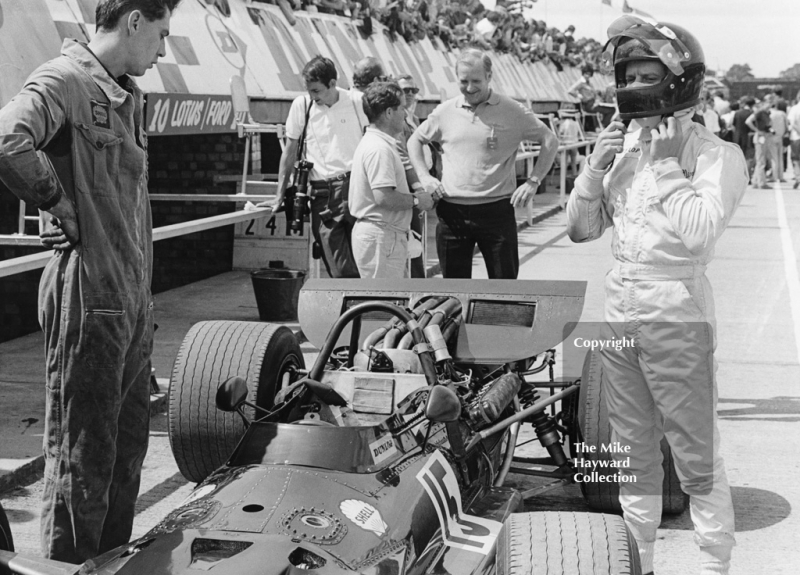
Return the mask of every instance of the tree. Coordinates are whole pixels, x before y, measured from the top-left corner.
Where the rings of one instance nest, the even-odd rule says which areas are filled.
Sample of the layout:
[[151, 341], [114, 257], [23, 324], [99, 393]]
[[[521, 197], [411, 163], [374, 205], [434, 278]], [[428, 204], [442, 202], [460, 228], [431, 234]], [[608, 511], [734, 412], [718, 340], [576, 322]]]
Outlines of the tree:
[[750, 64], [733, 64], [728, 70], [725, 75], [725, 78], [730, 82], [735, 82], [755, 78], [749, 65]]
[[798, 63], [783, 71], [780, 73], [780, 77], [787, 78], [800, 79], [800, 63]]

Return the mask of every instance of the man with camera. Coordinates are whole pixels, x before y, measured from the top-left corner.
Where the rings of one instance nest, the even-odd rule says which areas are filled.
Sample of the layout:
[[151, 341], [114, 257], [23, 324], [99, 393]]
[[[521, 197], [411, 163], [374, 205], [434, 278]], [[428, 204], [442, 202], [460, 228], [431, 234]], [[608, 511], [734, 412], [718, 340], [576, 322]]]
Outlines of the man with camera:
[[[368, 122], [363, 110], [360, 93], [341, 89], [337, 85], [337, 72], [332, 60], [317, 55], [306, 64], [302, 72], [308, 94], [296, 98], [292, 104], [286, 123], [287, 144], [280, 159], [277, 198], [270, 204], [263, 204], [277, 212], [291, 207], [293, 220], [301, 225], [308, 197], [310, 198], [311, 230], [328, 273], [332, 278], [358, 278], [359, 274], [352, 254], [351, 233], [354, 220], [347, 210], [347, 200], [353, 155]], [[294, 174], [293, 186], [288, 186], [289, 179]]]
[[363, 104], [370, 124], [356, 151], [353, 161], [352, 186], [349, 201], [350, 211], [357, 220], [354, 226], [352, 240], [353, 252], [362, 278], [405, 278], [408, 256], [407, 242], [414, 206], [423, 211], [433, 208], [432, 194], [421, 190], [414, 195], [410, 194], [405, 170], [397, 145], [397, 137], [401, 135], [405, 122], [404, 93], [396, 83], [378, 82], [370, 85], [365, 91]]

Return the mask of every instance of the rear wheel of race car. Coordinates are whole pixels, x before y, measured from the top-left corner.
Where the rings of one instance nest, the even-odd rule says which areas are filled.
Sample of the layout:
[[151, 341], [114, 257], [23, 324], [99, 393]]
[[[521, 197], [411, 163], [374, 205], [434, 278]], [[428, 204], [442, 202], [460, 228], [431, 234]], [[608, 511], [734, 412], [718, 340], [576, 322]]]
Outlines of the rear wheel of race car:
[[[209, 321], [194, 325], [184, 339], [175, 362], [170, 383], [169, 400], [169, 437], [174, 457], [183, 476], [193, 482], [199, 482], [226, 462], [244, 432], [244, 426], [239, 414], [219, 411], [214, 403], [218, 386], [229, 377], [240, 376], [246, 380], [249, 389], [248, 400], [265, 409], [272, 407], [276, 392], [296, 380], [296, 369], [305, 367], [302, 353], [295, 337], [287, 327], [257, 322]], [[250, 419], [254, 417], [254, 410], [244, 407]]]
[[635, 541], [620, 517], [593, 513], [551, 512], [514, 513], [506, 520], [498, 540], [497, 551], [497, 574], [502, 575], [641, 575], [639, 556]]
[[[580, 398], [578, 409], [578, 440], [595, 447], [595, 453], [581, 453], [580, 457], [592, 461], [611, 460], [610, 454], [600, 452], [600, 445], [610, 445], [611, 433], [606, 403], [601, 383], [603, 371], [600, 353], [590, 352], [586, 356], [581, 377]], [[663, 458], [664, 479], [662, 487], [663, 501], [663, 512], [669, 514], [683, 513], [688, 504], [688, 496], [683, 493], [677, 476], [671, 451], [666, 439], [662, 439], [661, 446]], [[580, 483], [583, 496], [591, 508], [604, 512], [621, 513], [618, 483], [614, 481], [605, 482], [593, 481]], [[612, 473], [604, 474], [611, 478]]]
[[[13, 540], [8, 520], [2, 506], [0, 506], [0, 550], [9, 551], [14, 551], [14, 547]], [[1, 569], [0, 573], [2, 573]]]

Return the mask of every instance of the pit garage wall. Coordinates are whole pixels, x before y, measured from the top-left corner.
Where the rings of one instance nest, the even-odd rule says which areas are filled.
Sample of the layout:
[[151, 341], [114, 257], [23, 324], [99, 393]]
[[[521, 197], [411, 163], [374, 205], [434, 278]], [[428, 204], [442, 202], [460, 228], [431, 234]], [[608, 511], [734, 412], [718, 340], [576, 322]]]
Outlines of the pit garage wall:
[[[240, 174], [243, 160], [244, 145], [235, 134], [211, 134], [188, 136], [164, 136], [149, 139], [150, 193], [234, 193], [234, 184], [214, 185], [213, 175]], [[232, 269], [233, 239], [233, 225], [154, 243], [153, 293], [156, 293], [198, 281]], [[42, 270], [37, 270], [0, 279], [0, 341], [7, 341], [39, 330], [37, 314], [37, 292]], [[234, 209], [231, 203], [189, 202], [152, 202], [154, 226], [158, 227], [229, 212]], [[16, 232], [19, 201], [0, 184], [0, 229], [5, 233]], [[4, 260], [43, 251], [39, 248], [6, 246], [0, 246], [0, 259]], [[39, 233], [32, 222], [26, 231], [33, 234]]]
[[[339, 86], [348, 88], [354, 62], [366, 55], [377, 56], [391, 74], [411, 73], [417, 77], [428, 106], [458, 93], [452, 68], [456, 55], [428, 39], [408, 45], [402, 39], [392, 42], [376, 22], [374, 35], [363, 39], [354, 24], [345, 18], [299, 12], [292, 26], [277, 7], [259, 3], [247, 5], [244, 0], [184, 0], [173, 17], [166, 57], [137, 81], [147, 94], [147, 127], [150, 134], [150, 193], [179, 193], [234, 192], [233, 184], [214, 186], [213, 175], [240, 174], [243, 157], [243, 143], [231, 133], [235, 126], [229, 98], [231, 74], [243, 74], [254, 115], [263, 122], [284, 122], [289, 102], [303, 90], [300, 73], [303, 64], [318, 52], [334, 59], [340, 74]], [[25, 79], [38, 65], [58, 55], [63, 38], [72, 37], [86, 42], [94, 33], [94, 0], [0, 0], [0, 107], [22, 87]], [[233, 256], [233, 226], [155, 243], [154, 293], [206, 278], [231, 269]], [[524, 100], [569, 101], [565, 89], [579, 76], [577, 69], [559, 71], [543, 63], [522, 65], [511, 55], [493, 55], [495, 89]], [[36, 294], [41, 271], [35, 271], [0, 280], [0, 342], [38, 330]], [[232, 211], [231, 204], [179, 202], [154, 202], [154, 226], [166, 225]], [[0, 186], [0, 234], [16, 231], [17, 200]], [[36, 248], [0, 246], [0, 258], [8, 259], [40, 251]], [[277, 158], [272, 154], [263, 159], [263, 172], [277, 173]], [[598, 88], [604, 87], [602, 78], [594, 76]]]

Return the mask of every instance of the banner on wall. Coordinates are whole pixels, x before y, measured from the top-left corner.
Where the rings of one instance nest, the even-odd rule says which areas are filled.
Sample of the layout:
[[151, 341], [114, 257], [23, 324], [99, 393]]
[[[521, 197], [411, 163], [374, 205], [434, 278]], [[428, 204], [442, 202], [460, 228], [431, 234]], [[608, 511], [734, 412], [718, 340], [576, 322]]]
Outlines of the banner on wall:
[[236, 132], [236, 125], [231, 98], [227, 96], [179, 94], [151, 94], [146, 95], [146, 131], [149, 136], [158, 135], [179, 135], [203, 133], [213, 133]]
[[[243, 76], [249, 98], [270, 101], [290, 101], [304, 92], [301, 69], [314, 55], [321, 54], [333, 60], [339, 73], [338, 86], [349, 89], [355, 63], [366, 55], [378, 58], [389, 75], [411, 74], [421, 88], [420, 99], [430, 102], [442, 101], [459, 94], [454, 69], [457, 53], [447, 49], [438, 38], [408, 43], [401, 38], [393, 40], [376, 21], [373, 35], [364, 38], [353, 21], [343, 17], [298, 11], [292, 26], [276, 5], [248, 4], [243, 0], [183, 0], [171, 18], [171, 33], [166, 42], [167, 55], [137, 81], [148, 97], [147, 121], [150, 134], [182, 134], [232, 130], [232, 113], [222, 101], [229, 101], [231, 76]], [[38, 65], [57, 54], [60, 40], [70, 37], [87, 42], [95, 33], [94, 10], [97, 0], [26, 0], [26, 11], [21, 10], [19, 0], [0, 0], [0, 70], [4, 70], [0, 96], [2, 106], [20, 89], [25, 77]], [[559, 73], [550, 62], [522, 63], [511, 54], [493, 54], [493, 89], [519, 100], [541, 102], [576, 102], [566, 91], [580, 75], [568, 67]], [[593, 81], [600, 90], [605, 80], [596, 76]]]

